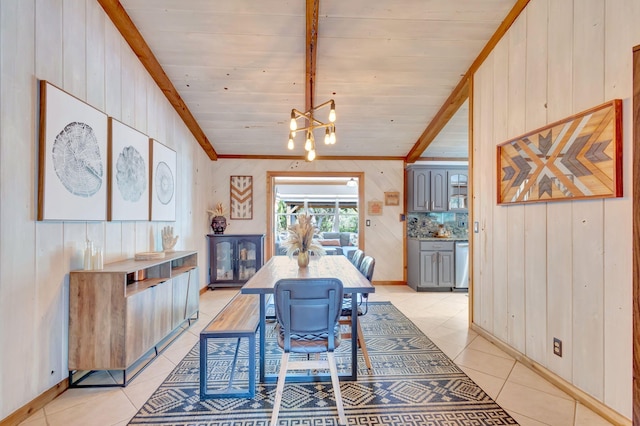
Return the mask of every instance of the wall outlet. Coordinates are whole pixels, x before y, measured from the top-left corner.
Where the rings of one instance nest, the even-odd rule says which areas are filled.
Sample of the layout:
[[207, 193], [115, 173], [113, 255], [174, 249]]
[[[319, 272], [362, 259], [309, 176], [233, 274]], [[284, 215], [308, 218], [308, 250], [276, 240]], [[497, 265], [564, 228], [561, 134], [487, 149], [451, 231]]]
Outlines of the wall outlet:
[[561, 357], [562, 357], [562, 341], [559, 339], [554, 337], [553, 340], [553, 353], [558, 356]]

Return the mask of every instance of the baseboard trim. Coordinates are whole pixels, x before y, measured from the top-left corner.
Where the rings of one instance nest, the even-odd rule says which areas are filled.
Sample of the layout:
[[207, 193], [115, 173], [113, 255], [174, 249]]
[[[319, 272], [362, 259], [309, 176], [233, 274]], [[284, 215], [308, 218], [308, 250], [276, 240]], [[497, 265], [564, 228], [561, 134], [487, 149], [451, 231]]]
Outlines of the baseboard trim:
[[597, 414], [613, 424], [621, 426], [632, 426], [632, 421], [621, 414], [585, 392], [548, 369], [495, 337], [474, 323], [470, 323], [470, 328], [524, 365], [529, 368], [585, 406]]
[[374, 287], [377, 285], [406, 285], [406, 281], [374, 281], [371, 283], [375, 286]]
[[64, 380], [55, 385], [28, 403], [0, 421], [0, 426], [11, 426], [16, 425], [24, 421], [37, 411], [53, 400], [58, 396], [68, 389], [68, 379], [64, 379]]

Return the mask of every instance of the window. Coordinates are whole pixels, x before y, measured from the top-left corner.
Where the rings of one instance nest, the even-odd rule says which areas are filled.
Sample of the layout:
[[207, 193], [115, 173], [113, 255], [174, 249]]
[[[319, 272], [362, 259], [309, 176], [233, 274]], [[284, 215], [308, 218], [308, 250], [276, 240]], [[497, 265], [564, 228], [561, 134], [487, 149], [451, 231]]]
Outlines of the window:
[[297, 214], [305, 211], [314, 216], [316, 225], [320, 232], [358, 232], [358, 220], [359, 220], [357, 203], [352, 201], [335, 201], [331, 203], [324, 201], [288, 202], [281, 199], [277, 205], [276, 214], [277, 234], [286, 233], [287, 227], [295, 222]]

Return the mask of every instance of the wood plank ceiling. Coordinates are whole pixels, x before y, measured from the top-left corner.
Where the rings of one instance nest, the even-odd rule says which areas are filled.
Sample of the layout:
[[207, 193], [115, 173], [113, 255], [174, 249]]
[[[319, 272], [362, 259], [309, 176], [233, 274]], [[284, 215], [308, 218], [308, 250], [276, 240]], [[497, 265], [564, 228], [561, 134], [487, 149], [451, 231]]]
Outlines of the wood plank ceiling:
[[311, 0], [301, 1], [279, 0], [98, 0], [212, 160], [219, 158], [303, 158], [302, 140], [299, 135], [294, 152], [287, 149], [288, 129], [291, 108], [305, 110], [333, 98], [336, 102], [336, 145], [318, 143], [317, 158], [395, 158], [412, 162], [424, 155], [431, 157], [465, 157], [468, 140], [466, 128], [468, 79], [529, 0]]

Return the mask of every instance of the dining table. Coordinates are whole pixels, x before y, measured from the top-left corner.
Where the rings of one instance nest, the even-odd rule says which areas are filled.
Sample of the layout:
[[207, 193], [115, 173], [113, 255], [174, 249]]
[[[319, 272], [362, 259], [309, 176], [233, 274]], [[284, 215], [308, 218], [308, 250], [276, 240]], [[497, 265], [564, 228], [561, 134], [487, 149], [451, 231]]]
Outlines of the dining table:
[[[260, 298], [259, 351], [259, 372], [260, 382], [276, 382], [277, 375], [267, 377], [265, 370], [267, 303], [267, 296], [273, 294], [275, 283], [281, 279], [296, 278], [338, 278], [343, 284], [343, 294], [351, 296], [353, 305], [355, 306], [358, 294], [367, 294], [375, 292], [375, 288], [371, 283], [346, 257], [341, 255], [329, 256], [322, 256], [312, 255], [307, 267], [299, 267], [295, 257], [283, 256], [273, 256], [241, 287], [241, 293], [248, 294], [258, 294]], [[340, 380], [357, 380], [358, 362], [357, 323], [358, 319], [357, 315], [351, 315], [351, 375], [340, 375]]]

